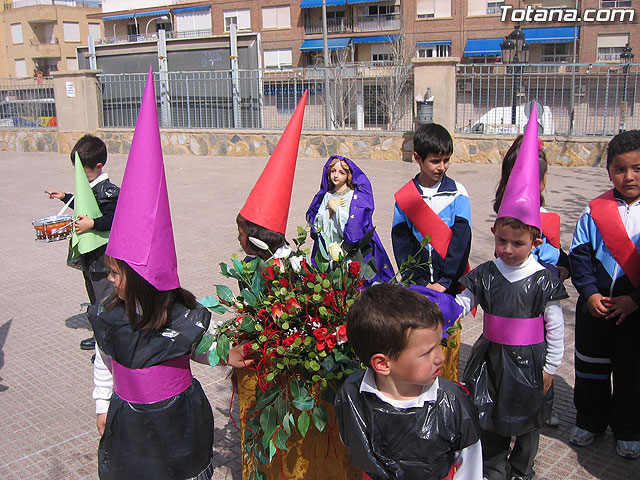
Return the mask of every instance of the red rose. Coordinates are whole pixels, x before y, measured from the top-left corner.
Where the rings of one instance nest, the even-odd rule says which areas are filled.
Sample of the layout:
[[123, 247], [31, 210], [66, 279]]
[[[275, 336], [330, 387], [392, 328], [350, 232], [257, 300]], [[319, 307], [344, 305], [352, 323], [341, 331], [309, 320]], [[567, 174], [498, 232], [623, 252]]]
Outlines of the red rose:
[[281, 286], [288, 289], [289, 288], [289, 284], [288, 280], [284, 278], [281, 278], [278, 280]]
[[279, 318], [284, 312], [284, 308], [282, 304], [277, 303], [272, 306], [271, 311], [272, 315], [276, 318]]
[[305, 275], [305, 283], [310, 283], [308, 282], [315, 283], [316, 277], [316, 275], [312, 273]]
[[321, 327], [323, 328], [317, 328], [312, 331], [313, 335], [318, 343], [323, 342], [327, 336], [328, 331], [327, 328]]
[[287, 300], [286, 304], [286, 308], [289, 313], [294, 313], [296, 310], [301, 309], [301, 305], [299, 303], [296, 298], [292, 297]]
[[325, 342], [317, 342], [316, 347], [318, 351], [322, 351], [324, 350], [326, 345]]
[[355, 277], [359, 274], [361, 270], [361, 266], [359, 262], [357, 261], [353, 261], [349, 263], [348, 267], [348, 271], [351, 276]]
[[282, 345], [286, 347], [288, 347], [292, 346], [294, 342], [300, 335], [298, 332], [287, 337], [282, 340]]
[[258, 314], [257, 312], [258, 319], [264, 322], [265, 321], [269, 319], [269, 314], [266, 309], [259, 309]]
[[265, 279], [269, 281], [271, 281], [275, 279], [275, 273], [273, 267], [270, 267], [270, 266], [263, 269], [262, 273]]
[[338, 341], [343, 342], [347, 341], [347, 328], [345, 324], [339, 326], [336, 332], [337, 338]]
[[244, 344], [243, 345], [243, 356], [245, 357], [252, 353], [253, 351], [251, 342], [249, 342]]
[[329, 291], [325, 296], [323, 300], [324, 304], [330, 307], [335, 305], [335, 294], [333, 291]]
[[335, 336], [333, 335], [326, 337], [326, 345], [329, 351], [331, 352], [336, 345], [337, 344], [337, 340]]

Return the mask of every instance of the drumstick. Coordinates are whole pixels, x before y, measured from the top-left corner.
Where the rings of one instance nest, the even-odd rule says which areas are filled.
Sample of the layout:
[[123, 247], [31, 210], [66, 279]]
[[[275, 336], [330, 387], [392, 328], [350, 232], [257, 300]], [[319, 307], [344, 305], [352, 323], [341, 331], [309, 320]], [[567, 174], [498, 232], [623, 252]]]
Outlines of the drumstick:
[[56, 217], [62, 215], [63, 212], [67, 209], [71, 202], [74, 198], [74, 195], [72, 195], [69, 199], [56, 215]]

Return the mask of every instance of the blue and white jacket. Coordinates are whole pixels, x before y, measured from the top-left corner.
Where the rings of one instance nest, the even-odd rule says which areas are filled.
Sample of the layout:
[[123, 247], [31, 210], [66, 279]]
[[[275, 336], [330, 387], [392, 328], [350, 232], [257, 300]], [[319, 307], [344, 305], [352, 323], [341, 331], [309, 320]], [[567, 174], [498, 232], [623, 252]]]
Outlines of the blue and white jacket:
[[[569, 253], [572, 273], [572, 282], [584, 300], [597, 293], [607, 296], [613, 296], [630, 295], [636, 304], [640, 305], [640, 288], [635, 288], [605, 244], [601, 234], [592, 218], [589, 205], [584, 210], [577, 223]], [[619, 193], [614, 190], [614, 194], [618, 204], [618, 210], [629, 237], [640, 251], [640, 199], [629, 205], [624, 201]]]
[[[447, 293], [456, 294], [459, 288], [458, 280], [463, 274], [468, 261], [471, 243], [471, 214], [469, 197], [465, 187], [461, 184], [444, 175], [435, 194], [431, 197], [425, 196], [418, 182], [418, 174], [412, 181], [427, 204], [444, 222], [453, 231], [446, 257], [442, 258], [429, 244], [420, 254], [420, 262], [425, 263], [431, 260], [431, 264], [403, 272], [405, 279], [412, 274], [411, 283], [423, 285], [436, 282], [447, 288]], [[423, 236], [396, 203], [394, 213], [392, 232], [392, 244], [398, 269], [406, 259], [411, 255], [415, 256], [419, 249]]]

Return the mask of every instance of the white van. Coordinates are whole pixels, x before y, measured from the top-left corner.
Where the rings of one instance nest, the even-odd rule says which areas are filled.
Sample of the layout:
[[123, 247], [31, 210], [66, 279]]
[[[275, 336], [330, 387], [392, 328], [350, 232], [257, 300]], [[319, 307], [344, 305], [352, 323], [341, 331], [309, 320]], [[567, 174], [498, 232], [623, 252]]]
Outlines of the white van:
[[[500, 134], [518, 134], [523, 133], [528, 121], [528, 114], [531, 109], [530, 104], [521, 105], [516, 107], [516, 121], [514, 125], [512, 122], [512, 107], [494, 107], [485, 114], [469, 129], [469, 133]], [[551, 109], [547, 106], [542, 107], [542, 112], [539, 111], [541, 106], [538, 102], [538, 113], [539, 135], [554, 135], [555, 131]]]

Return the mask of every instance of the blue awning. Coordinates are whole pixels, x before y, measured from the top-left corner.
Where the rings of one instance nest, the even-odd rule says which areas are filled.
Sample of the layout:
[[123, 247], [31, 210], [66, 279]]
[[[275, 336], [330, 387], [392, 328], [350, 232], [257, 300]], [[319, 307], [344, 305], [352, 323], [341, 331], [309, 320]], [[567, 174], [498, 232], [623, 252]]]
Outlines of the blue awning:
[[174, 9], [173, 12], [176, 13], [180, 13], [192, 11], [205, 10], [210, 10], [211, 6], [207, 5], [208, 6], [200, 6], [184, 8]]
[[376, 2], [376, 3], [381, 1], [383, 0], [347, 0], [348, 5], [349, 4], [368, 3], [372, 3]]
[[135, 17], [138, 18], [144, 17], [157, 16], [168, 15], [171, 11], [167, 9], [165, 10], [151, 11], [147, 12], [143, 12], [135, 13]]
[[[349, 43], [352, 37], [344, 37], [340, 38], [328, 38], [328, 50], [337, 50], [345, 48]], [[323, 39], [310, 39], [304, 41], [300, 49], [302, 51], [310, 51], [323, 50]]]
[[438, 45], [451, 45], [451, 41], [447, 40], [443, 40], [445, 41], [422, 41], [416, 42], [416, 45], [419, 46]]
[[[572, 42], [574, 39], [574, 26], [569, 26], [567, 27], [530, 28], [523, 28], [522, 31], [525, 35], [525, 41], [528, 43], [563, 43]], [[578, 37], [579, 31], [579, 26], [575, 30], [576, 37]]]
[[494, 56], [501, 55], [500, 44], [505, 40], [502, 38], [497, 38], [493, 39], [471, 39], [467, 40], [464, 53], [464, 56]]
[[113, 21], [117, 20], [134, 18], [134, 14], [126, 14], [122, 15], [117, 15], [113, 16], [105, 17], [102, 18], [103, 21]]
[[355, 37], [353, 37], [353, 44], [362, 43], [377, 43], [392, 42], [397, 39], [397, 35], [383, 35], [379, 36]]
[[[322, 0], [302, 0], [300, 4], [300, 8], [322, 7]], [[326, 0], [326, 6], [338, 6], [346, 4], [346, 0]]]

